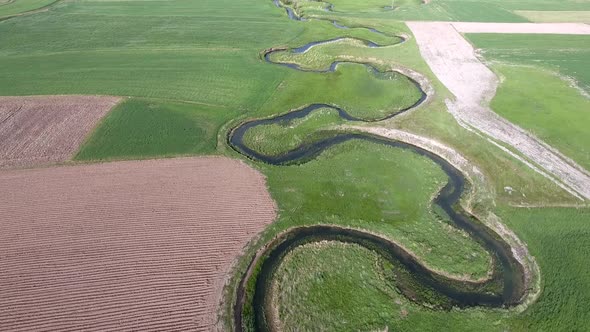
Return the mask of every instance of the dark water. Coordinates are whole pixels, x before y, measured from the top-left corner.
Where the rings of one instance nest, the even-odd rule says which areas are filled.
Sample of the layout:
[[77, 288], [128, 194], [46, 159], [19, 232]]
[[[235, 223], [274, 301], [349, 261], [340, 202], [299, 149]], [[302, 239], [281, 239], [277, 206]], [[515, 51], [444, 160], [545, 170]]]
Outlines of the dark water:
[[[440, 191], [432, 203], [445, 213], [454, 226], [466, 232], [492, 255], [494, 268], [491, 279], [480, 283], [454, 280], [431, 271], [402, 248], [385, 238], [363, 231], [325, 225], [294, 228], [274, 239], [260, 256], [264, 260], [253, 259], [247, 271], [252, 271], [257, 264], [261, 264], [255, 280], [253, 299], [247, 299], [246, 289], [249, 273], [245, 274], [239, 285], [234, 310], [235, 330], [243, 330], [243, 311], [247, 300], [252, 302], [255, 329], [259, 331], [269, 331], [266, 312], [270, 309], [268, 299], [270, 282], [282, 260], [291, 250], [303, 244], [326, 240], [332, 240], [358, 244], [380, 254], [401, 272], [395, 276], [396, 285], [402, 294], [417, 302], [433, 304], [439, 308], [483, 306], [488, 307], [508, 307], [518, 304], [526, 292], [522, 267], [515, 259], [508, 244], [474, 217], [462, 209], [458, 202], [465, 189], [466, 180], [460, 171], [438, 155], [411, 144], [360, 133], [335, 132], [332, 136], [296, 148], [283, 154], [275, 156], [264, 155], [248, 147], [243, 141], [245, 133], [250, 129], [261, 125], [280, 124], [305, 117], [319, 108], [335, 109], [341, 118], [353, 122], [365, 122], [352, 116], [342, 109], [332, 105], [317, 103], [275, 117], [244, 122], [231, 131], [228, 137], [228, 144], [237, 151], [252, 160], [275, 165], [301, 164], [313, 159], [330, 147], [353, 140], [361, 140], [396, 148], [406, 149], [425, 157], [438, 164], [448, 177], [448, 182]], [[276, 63], [270, 60], [271, 50], [264, 55], [265, 61], [297, 70], [322, 73], [335, 71], [341, 62], [333, 62], [326, 70], [308, 70], [291, 63]], [[421, 97], [411, 106], [384, 117], [391, 118], [416, 107], [426, 99], [426, 95], [417, 82], [412, 81], [421, 92]], [[312, 46], [338, 39], [311, 43], [290, 51], [302, 54]], [[363, 64], [376, 75], [384, 73], [369, 64]], [[421, 297], [420, 293], [436, 295]]]
[[[390, 36], [389, 35], [385, 33], [374, 28], [369, 27], [365, 27], [361, 26], [362, 27], [355, 27], [358, 28], [363, 28], [368, 30], [374, 33], [386, 36]], [[332, 23], [336, 28], [343, 29], [350, 29], [353, 27], [349, 27], [341, 24], [334, 20], [333, 19]]]
[[[280, 8], [284, 8], [286, 12], [289, 19], [299, 21], [307, 21], [307, 19], [297, 15], [293, 8], [287, 6], [283, 6], [280, 0], [272, 0], [276, 7]], [[350, 29], [352, 28], [341, 24], [334, 20], [331, 20], [332, 24], [336, 27], [340, 29]], [[387, 34], [376, 29], [368, 27], [357, 27], [360, 28], [364, 28], [374, 33], [383, 35], [388, 36]], [[323, 9], [329, 12], [334, 12], [334, 5], [330, 3], [326, 2], [327, 6]], [[323, 20], [321, 17], [317, 19]], [[387, 5], [384, 9], [388, 7]]]
[[293, 20], [300, 21], [307, 21], [306, 19], [301, 17], [297, 15], [293, 9], [287, 6], [283, 6], [280, 0], [273, 0], [274, 5], [279, 8], [284, 8], [289, 18]]

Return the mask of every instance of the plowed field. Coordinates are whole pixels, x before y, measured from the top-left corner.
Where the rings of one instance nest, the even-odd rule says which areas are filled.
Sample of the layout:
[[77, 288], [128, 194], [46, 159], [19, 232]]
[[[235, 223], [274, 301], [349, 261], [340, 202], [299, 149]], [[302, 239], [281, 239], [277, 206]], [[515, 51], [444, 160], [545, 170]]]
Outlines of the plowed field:
[[95, 127], [98, 121], [121, 99], [117, 97], [80, 96], [29, 96], [25, 97], [0, 97], [0, 168], [15, 167], [28, 167], [65, 161], [70, 159], [77, 150], [89, 132]]
[[0, 267], [0, 331], [78, 331], [116, 331], [205, 331], [213, 328], [223, 285], [233, 263], [247, 243], [275, 218], [275, 206], [266, 189], [264, 177], [241, 162], [232, 159], [211, 157], [118, 162], [101, 164], [24, 170], [7, 170], [0, 172]]

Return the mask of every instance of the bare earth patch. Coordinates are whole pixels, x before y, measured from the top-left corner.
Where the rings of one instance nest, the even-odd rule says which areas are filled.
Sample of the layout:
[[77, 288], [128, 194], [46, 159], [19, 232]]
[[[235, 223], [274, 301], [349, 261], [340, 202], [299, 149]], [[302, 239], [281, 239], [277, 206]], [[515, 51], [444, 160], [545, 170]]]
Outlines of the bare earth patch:
[[[479, 23], [407, 22], [417, 41], [421, 54], [437, 77], [455, 95], [455, 101], [447, 100], [447, 107], [460, 124], [466, 128], [489, 136], [488, 140], [541, 174], [545, 176], [578, 198], [590, 199], [590, 173], [556, 150], [524, 130], [494, 113], [488, 106], [496, 91], [498, 80], [495, 74], [478, 59], [471, 44], [463, 38], [460, 32], [486, 32], [513, 33], [519, 31], [523, 33], [566, 33], [590, 34], [590, 27], [583, 24], [529, 24]], [[505, 144], [522, 155], [516, 154], [501, 144]]]
[[274, 219], [276, 208], [266, 189], [264, 176], [241, 162], [226, 158], [210, 157], [118, 162], [101, 164], [22, 170], [7, 170], [0, 172], [0, 230], [0, 331], [110, 331], [207, 331], [213, 329], [223, 286], [233, 264], [246, 244]]
[[23, 167], [29, 167], [66, 161], [71, 159], [87, 135], [110, 109], [119, 102], [120, 97], [92, 96], [28, 96], [24, 97], [0, 97], [0, 168]]

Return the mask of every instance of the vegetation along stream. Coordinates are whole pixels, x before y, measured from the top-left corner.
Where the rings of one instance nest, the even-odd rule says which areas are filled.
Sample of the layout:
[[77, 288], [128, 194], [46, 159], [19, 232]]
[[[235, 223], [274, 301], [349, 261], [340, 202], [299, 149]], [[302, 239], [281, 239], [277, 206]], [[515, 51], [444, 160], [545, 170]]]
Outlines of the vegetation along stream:
[[[257, 253], [239, 283], [234, 310], [235, 331], [245, 330], [244, 317], [249, 314], [254, 323], [254, 329], [260, 331], [272, 331], [275, 319], [271, 302], [273, 276], [284, 257], [295, 248], [304, 244], [327, 240], [354, 243], [374, 251], [383, 257], [390, 265], [386, 278], [394, 283], [399, 291], [411, 300], [441, 310], [457, 307], [483, 306], [488, 307], [508, 307], [516, 305], [523, 299], [526, 292], [523, 269], [513, 255], [510, 246], [481, 222], [461, 208], [459, 201], [465, 189], [466, 179], [458, 169], [441, 157], [429, 151], [407, 143], [361, 133], [345, 131], [336, 129], [310, 142], [302, 144], [286, 152], [275, 155], [266, 155], [247, 145], [243, 138], [249, 130], [259, 126], [288, 123], [295, 120], [304, 118], [316, 110], [324, 108], [335, 110], [341, 119], [353, 122], [364, 122], [368, 121], [353, 116], [337, 106], [317, 103], [274, 117], [243, 122], [229, 133], [228, 142], [232, 148], [254, 161], [277, 165], [301, 164], [312, 160], [325, 150], [338, 144], [352, 140], [363, 140], [396, 148], [406, 149], [428, 158], [441, 167], [448, 177], [448, 181], [440, 191], [432, 203], [435, 211], [456, 227], [466, 232], [492, 255], [493, 269], [489, 278], [481, 281], [458, 280], [431, 270], [422, 263], [416, 257], [394, 242], [380, 235], [361, 230], [328, 225], [321, 225], [292, 228], [276, 237]], [[298, 70], [323, 73], [335, 71], [341, 62], [333, 62], [328, 69], [320, 70], [305, 69], [294, 63], [272, 62], [271, 53], [284, 50], [272, 49], [264, 53], [264, 59], [268, 62]], [[427, 98], [419, 83], [412, 81], [421, 92], [419, 99], [412, 105], [388, 115], [384, 118], [390, 118], [417, 107]], [[305, 53], [310, 47], [339, 39], [315, 42], [290, 50], [295, 53]], [[362, 63], [376, 76], [386, 73], [369, 64]], [[369, 41], [362, 41], [369, 47], [380, 47]], [[300, 19], [291, 13], [292, 19]]]

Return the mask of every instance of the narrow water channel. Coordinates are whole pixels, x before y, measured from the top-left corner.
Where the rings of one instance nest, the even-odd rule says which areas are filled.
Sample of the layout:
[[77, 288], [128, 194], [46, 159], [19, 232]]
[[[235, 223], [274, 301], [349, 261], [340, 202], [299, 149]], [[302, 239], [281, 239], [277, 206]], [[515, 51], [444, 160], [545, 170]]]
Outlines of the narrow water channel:
[[[244, 122], [232, 130], [228, 137], [228, 144], [235, 150], [254, 161], [277, 165], [301, 164], [312, 160], [324, 151], [336, 145], [353, 140], [362, 140], [395, 148], [406, 149], [425, 157], [440, 166], [449, 180], [431, 203], [442, 210], [454, 226], [466, 232], [489, 252], [493, 260], [493, 271], [489, 279], [481, 282], [456, 280], [430, 270], [400, 246], [384, 237], [357, 229], [351, 229], [328, 225], [293, 228], [275, 238], [251, 263], [239, 285], [234, 310], [234, 324], [237, 331], [243, 330], [243, 311], [248, 302], [253, 310], [255, 329], [259, 331], [273, 331], [268, 318], [270, 314], [270, 287], [276, 270], [286, 255], [295, 248], [307, 243], [328, 240], [358, 244], [378, 253], [396, 268], [392, 280], [398, 289], [411, 300], [427, 304], [443, 310], [453, 307], [483, 306], [488, 307], [509, 307], [518, 304], [525, 294], [524, 275], [522, 267], [515, 258], [509, 245], [478, 220], [460, 207], [459, 200], [465, 189], [466, 180], [461, 172], [443, 158], [431, 152], [410, 144], [362, 133], [336, 132], [331, 136], [300, 146], [281, 155], [271, 156], [256, 151], [244, 143], [244, 137], [247, 131], [257, 126], [284, 123], [291, 120], [303, 118], [319, 108], [330, 108], [336, 110], [341, 118], [353, 122], [367, 122], [351, 115], [341, 108], [332, 105], [317, 103], [275, 117]], [[298, 64], [275, 62], [271, 61], [271, 54], [280, 50], [270, 50], [263, 56], [267, 62], [297, 70], [321, 73], [335, 71], [341, 62], [333, 62], [327, 70], [302, 69]], [[394, 117], [418, 106], [426, 99], [426, 95], [418, 83], [412, 80], [421, 93], [420, 97], [413, 105], [388, 115], [384, 119]], [[340, 38], [312, 43], [290, 50], [295, 53], [303, 53], [313, 46], [341, 39]], [[246, 289], [251, 277], [255, 279], [254, 294], [247, 294]], [[383, 73], [370, 64], [360, 64], [367, 66], [374, 74]], [[365, 43], [370, 47], [380, 47], [370, 41]]]

